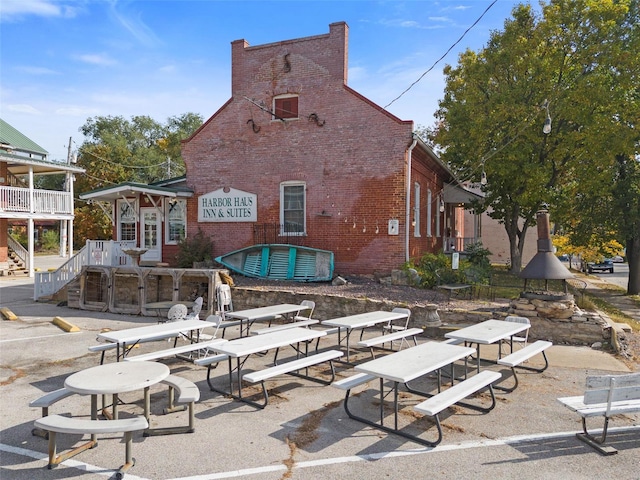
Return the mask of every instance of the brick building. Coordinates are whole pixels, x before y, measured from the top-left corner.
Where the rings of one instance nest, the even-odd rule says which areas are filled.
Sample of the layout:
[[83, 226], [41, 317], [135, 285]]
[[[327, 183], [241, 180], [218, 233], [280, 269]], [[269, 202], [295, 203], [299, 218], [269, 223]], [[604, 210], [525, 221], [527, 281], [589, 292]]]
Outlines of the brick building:
[[441, 249], [443, 235], [453, 229], [457, 217], [459, 235], [464, 236], [460, 209], [451, 204], [441, 211], [444, 185], [455, 182], [454, 177], [429, 147], [413, 134], [413, 122], [400, 120], [347, 86], [348, 26], [340, 21], [330, 25], [330, 33], [252, 47], [243, 39], [232, 42], [232, 96], [190, 139], [183, 143], [182, 154], [187, 169], [186, 184], [194, 193], [187, 206], [187, 235], [201, 231], [213, 239], [216, 256], [260, 242], [257, 233], [274, 230], [273, 243], [297, 243], [334, 252], [336, 273], [365, 274], [390, 271], [410, 258]]
[[[424, 253], [442, 251], [444, 239], [464, 238], [463, 204], [474, 194], [464, 190], [432, 150], [413, 133], [413, 122], [401, 120], [347, 86], [348, 26], [343, 22], [330, 24], [328, 34], [253, 46], [242, 40], [232, 41], [231, 98], [181, 146], [187, 174], [179, 183], [146, 189], [144, 185], [122, 185], [81, 195], [86, 199], [111, 201], [114, 207], [114, 240], [123, 241], [122, 232], [129, 232], [127, 239], [148, 250], [140, 260], [174, 263], [177, 241], [168, 234], [181, 231], [168, 223], [185, 226], [187, 238], [201, 232], [213, 241], [215, 257], [258, 243], [288, 243], [334, 251], [336, 275], [385, 273]], [[150, 247], [148, 239], [164, 237], [149, 233], [153, 229], [166, 232], [163, 240]], [[152, 221], [141, 217], [143, 209], [148, 215], [157, 212]], [[121, 220], [124, 211], [129, 227]], [[183, 211], [187, 218], [178, 218]]]

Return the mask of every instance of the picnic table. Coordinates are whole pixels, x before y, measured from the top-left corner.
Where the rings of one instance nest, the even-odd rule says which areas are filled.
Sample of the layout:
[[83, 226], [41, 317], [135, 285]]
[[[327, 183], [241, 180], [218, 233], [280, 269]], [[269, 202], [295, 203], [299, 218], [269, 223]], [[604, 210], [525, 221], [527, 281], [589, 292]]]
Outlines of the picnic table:
[[150, 402], [149, 387], [160, 382], [170, 375], [170, 370], [168, 366], [158, 362], [138, 362], [134, 363], [119, 362], [92, 367], [75, 373], [65, 379], [64, 387], [78, 394], [91, 395], [91, 420], [97, 420], [97, 395], [103, 395], [103, 412], [107, 415], [104, 395], [112, 394], [112, 411], [111, 415], [113, 419], [118, 419], [118, 394], [139, 390], [144, 390], [144, 415], [148, 422], [150, 411]]
[[246, 336], [248, 336], [250, 328], [253, 324], [256, 321], [268, 319], [272, 319], [278, 316], [291, 317], [298, 315], [301, 311], [310, 309], [311, 307], [300, 304], [279, 304], [236, 311], [225, 312], [225, 317], [236, 319], [241, 321], [240, 328], [240, 336], [243, 337], [243, 330], [242, 323], [246, 323]]
[[[430, 445], [431, 443], [399, 429], [398, 424], [398, 386], [403, 383], [409, 392], [426, 397], [433, 396], [430, 393], [419, 391], [409, 386], [409, 382], [448, 366], [461, 359], [466, 359], [476, 351], [472, 348], [432, 341], [424, 343], [355, 366], [356, 371], [379, 380], [379, 422], [375, 422], [360, 415], [355, 415], [348, 407], [349, 389], [345, 398], [345, 409], [349, 417], [385, 431], [397, 434], [422, 444]], [[387, 427], [384, 423], [384, 381], [392, 381], [394, 413], [394, 427]], [[438, 373], [438, 391], [440, 391], [440, 377]], [[453, 380], [453, 370], [451, 376]]]
[[350, 363], [350, 335], [355, 330], [362, 329], [379, 324], [401, 319], [407, 318], [407, 314], [399, 312], [377, 311], [369, 312], [322, 321], [320, 324], [328, 326], [338, 328], [338, 342], [341, 343], [340, 330], [345, 328], [346, 332], [345, 338], [346, 340], [346, 363]]
[[[208, 364], [207, 381], [211, 390], [259, 407], [264, 407], [242, 396], [242, 369], [250, 355], [276, 349], [275, 364], [279, 348], [286, 346], [292, 346], [298, 355], [308, 356], [308, 343], [327, 334], [323, 331], [296, 327], [268, 334], [243, 337], [210, 347], [216, 352], [228, 355], [228, 373], [229, 387], [228, 391], [221, 390], [212, 384], [210, 376], [212, 366]], [[238, 394], [234, 394], [233, 381], [233, 375], [235, 371], [238, 388]], [[305, 344], [304, 353], [300, 347], [301, 343]], [[206, 364], [196, 360], [195, 364]], [[235, 368], [232, 362], [235, 358]]]
[[143, 304], [142, 308], [144, 316], [149, 314], [148, 310], [155, 310], [157, 317], [165, 317], [166, 322], [166, 315], [169, 309], [174, 306], [178, 304], [183, 304], [188, 308], [192, 308], [196, 302], [192, 301], [183, 301], [173, 300], [171, 301], [164, 301], [152, 302]]
[[[450, 332], [446, 333], [444, 337], [463, 341], [467, 344], [476, 344], [477, 348], [477, 370], [479, 373], [481, 360], [480, 353], [480, 346], [483, 344], [492, 344], [506, 339], [511, 339], [515, 335], [530, 328], [529, 324], [510, 322], [500, 320], [490, 319], [474, 325]], [[513, 352], [513, 342], [510, 340], [511, 352]]]
[[117, 361], [126, 356], [131, 349], [137, 344], [141, 342], [166, 339], [176, 337], [181, 334], [188, 336], [193, 341], [197, 341], [201, 330], [212, 325], [210, 322], [199, 320], [185, 320], [187, 321], [162, 323], [159, 324], [116, 331], [103, 332], [98, 335], [98, 339], [117, 344]]

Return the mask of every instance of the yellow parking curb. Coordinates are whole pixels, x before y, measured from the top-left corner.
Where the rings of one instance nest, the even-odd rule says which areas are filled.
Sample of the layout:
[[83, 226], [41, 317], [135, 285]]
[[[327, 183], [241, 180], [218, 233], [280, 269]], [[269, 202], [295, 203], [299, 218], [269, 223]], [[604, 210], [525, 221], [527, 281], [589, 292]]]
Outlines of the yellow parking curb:
[[62, 318], [58, 316], [56, 316], [52, 321], [53, 324], [64, 330], [68, 332], [79, 332], [80, 330], [78, 327], [70, 323]]
[[1, 309], [0, 307], [0, 312], [4, 317], [5, 319], [13, 321], [18, 320], [18, 317], [10, 310], [6, 307], [2, 307]]

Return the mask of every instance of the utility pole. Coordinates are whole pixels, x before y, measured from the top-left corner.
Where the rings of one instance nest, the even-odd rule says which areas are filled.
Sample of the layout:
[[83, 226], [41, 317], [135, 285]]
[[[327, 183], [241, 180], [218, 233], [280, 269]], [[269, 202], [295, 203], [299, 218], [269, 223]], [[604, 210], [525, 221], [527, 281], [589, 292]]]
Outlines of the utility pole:
[[[60, 257], [66, 257], [68, 236], [67, 231], [67, 220], [61, 220], [60, 223], [59, 254]], [[65, 176], [65, 180], [64, 189], [65, 193], [70, 192], [70, 186], [69, 184], [72, 180], [71, 175], [68, 171]], [[72, 162], [72, 136], [69, 139], [68, 148], [67, 163], [69, 166]], [[73, 206], [73, 201], [71, 203]]]

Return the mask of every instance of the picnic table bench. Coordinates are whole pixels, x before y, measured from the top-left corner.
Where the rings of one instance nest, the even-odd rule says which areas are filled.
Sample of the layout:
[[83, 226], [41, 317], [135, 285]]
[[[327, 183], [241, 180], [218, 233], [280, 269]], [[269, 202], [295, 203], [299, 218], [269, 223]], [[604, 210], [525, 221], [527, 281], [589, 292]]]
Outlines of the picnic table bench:
[[[611, 455], [618, 452], [614, 447], [605, 445], [609, 420], [613, 415], [640, 412], [640, 373], [620, 375], [606, 375], [588, 376], [586, 380], [586, 389], [583, 395], [558, 398], [558, 401], [581, 416], [583, 432], [576, 434], [577, 438], [591, 446], [604, 455]], [[604, 417], [604, 425], [600, 438], [588, 431], [586, 421], [587, 417]]]
[[[195, 424], [194, 405], [200, 398], [200, 391], [196, 384], [189, 380], [175, 375], [170, 375], [160, 382], [169, 387], [168, 398], [168, 407], [162, 411], [166, 414], [182, 410], [188, 409], [188, 422], [187, 426], [168, 427], [148, 429], [143, 433], [145, 437], [150, 436], [181, 433], [193, 433], [195, 430]], [[181, 405], [176, 407], [176, 403]]]
[[[511, 392], [517, 388], [518, 384], [518, 378], [516, 372], [516, 367], [519, 368], [540, 373], [547, 369], [549, 365], [545, 350], [552, 346], [552, 342], [542, 340], [538, 340], [515, 352], [497, 360], [498, 364], [510, 367], [515, 383], [513, 387], [504, 387], [497, 385], [493, 387], [506, 392]], [[545, 365], [541, 368], [521, 365], [522, 363], [540, 353], [542, 354], [545, 362]]]
[[[330, 350], [310, 355], [250, 373], [243, 375], [242, 380], [252, 383], [261, 382], [264, 400], [262, 407], [266, 407], [268, 400], [268, 394], [264, 381], [282, 374], [288, 374], [296, 376], [300, 376], [306, 379], [327, 385], [331, 384], [335, 378], [335, 369], [333, 364], [333, 360], [342, 356], [343, 352], [336, 350]], [[307, 375], [300, 375], [296, 373], [299, 370], [303, 369], [329, 361], [331, 372], [331, 379], [327, 381]]]
[[177, 356], [181, 358], [187, 359], [184, 354], [190, 354], [198, 353], [199, 358], [205, 358], [208, 353], [212, 351], [211, 347], [229, 341], [225, 339], [216, 339], [204, 342], [197, 342], [161, 350], [133, 356], [130, 355], [124, 358], [124, 361], [145, 361], [162, 359]]
[[493, 409], [496, 404], [496, 400], [492, 384], [501, 378], [501, 373], [485, 370], [458, 383], [422, 402], [414, 406], [415, 411], [434, 417], [439, 436], [433, 441], [429, 443], [433, 446], [438, 445], [441, 441], [443, 437], [443, 432], [439, 417], [440, 413], [447, 408], [476, 393], [485, 388], [489, 389], [491, 397], [491, 404], [487, 407], [465, 403], [464, 406], [483, 413], [487, 413]]
[[416, 336], [422, 334], [423, 330], [420, 328], [408, 328], [410, 329], [396, 330], [391, 333], [360, 341], [357, 345], [360, 347], [370, 348], [373, 359], [375, 356], [374, 347], [384, 346], [387, 342], [391, 344], [391, 350], [393, 347], [393, 342], [397, 340], [401, 341], [400, 349], [402, 348], [402, 344], [407, 343], [407, 338], [412, 337], [415, 345], [417, 345], [417, 340]]
[[472, 284], [444, 284], [442, 285], [438, 285], [436, 288], [444, 290], [448, 292], [448, 300], [451, 300], [452, 294], [459, 295], [464, 295], [466, 298], [467, 292], [471, 298]]
[[[148, 427], [148, 421], [144, 416], [114, 420], [92, 420], [54, 415], [50, 415], [35, 421], [35, 427], [49, 432], [48, 446], [49, 456], [48, 468], [52, 469], [62, 462], [86, 450], [97, 446], [96, 434], [107, 433], [124, 433], [125, 451], [125, 462], [116, 473], [116, 478], [121, 479], [126, 471], [135, 464], [135, 460], [132, 456], [132, 432], [143, 430]], [[56, 433], [80, 434], [84, 435], [92, 434], [91, 440], [62, 454], [57, 455]]]

